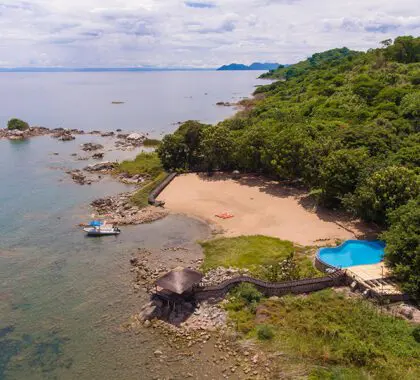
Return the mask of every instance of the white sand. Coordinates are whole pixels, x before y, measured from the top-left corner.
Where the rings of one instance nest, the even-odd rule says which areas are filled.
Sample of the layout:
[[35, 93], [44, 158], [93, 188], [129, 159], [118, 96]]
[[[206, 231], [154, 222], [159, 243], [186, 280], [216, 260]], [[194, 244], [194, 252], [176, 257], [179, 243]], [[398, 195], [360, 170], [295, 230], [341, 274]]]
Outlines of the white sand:
[[[283, 186], [273, 181], [269, 181], [253, 176], [247, 176], [235, 181], [227, 176], [220, 174], [210, 177], [194, 174], [187, 174], [176, 177], [170, 185], [159, 195], [159, 200], [165, 201], [165, 207], [174, 212], [190, 215], [215, 224], [223, 228], [225, 236], [252, 235], [258, 234], [272, 236], [291, 241], [304, 245], [325, 245], [325, 241], [333, 241], [337, 239], [351, 239], [363, 234], [365, 226], [356, 221], [349, 221], [337, 213], [318, 210], [315, 212], [305, 192], [291, 188]], [[214, 215], [224, 212], [232, 213], [235, 217], [226, 220], [220, 219]]]

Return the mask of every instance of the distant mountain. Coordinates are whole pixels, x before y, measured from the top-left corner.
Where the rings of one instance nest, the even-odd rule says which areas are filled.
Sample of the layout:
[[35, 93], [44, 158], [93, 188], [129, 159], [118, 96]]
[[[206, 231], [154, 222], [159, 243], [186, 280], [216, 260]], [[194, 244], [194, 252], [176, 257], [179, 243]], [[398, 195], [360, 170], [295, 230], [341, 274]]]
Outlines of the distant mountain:
[[264, 63], [256, 62], [254, 63], [253, 63], [249, 66], [242, 64], [238, 64], [234, 63], [227, 65], [222, 66], [216, 70], [219, 70], [217, 71], [236, 70], [262, 70], [260, 71], [274, 70], [278, 69], [281, 65], [277, 63]]

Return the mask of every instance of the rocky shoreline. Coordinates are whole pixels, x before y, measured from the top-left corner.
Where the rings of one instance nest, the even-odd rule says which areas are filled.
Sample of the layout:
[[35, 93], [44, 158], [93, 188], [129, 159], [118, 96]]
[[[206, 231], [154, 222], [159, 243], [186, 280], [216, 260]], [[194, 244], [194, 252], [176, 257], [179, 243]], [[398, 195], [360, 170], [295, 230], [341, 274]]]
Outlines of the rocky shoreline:
[[[169, 349], [187, 350], [192, 357], [198, 357], [205, 349], [208, 360], [222, 367], [223, 378], [256, 379], [269, 379], [273, 377], [274, 370], [270, 354], [264, 354], [252, 341], [239, 341], [234, 329], [230, 327], [227, 314], [223, 307], [224, 301], [219, 303], [206, 301], [201, 303], [191, 304], [187, 302], [172, 308], [161, 301], [152, 297], [151, 301], [142, 307], [139, 313], [133, 315], [124, 327], [125, 330], [141, 334], [142, 329], [152, 329], [166, 337]], [[154, 281], [170, 269], [181, 264], [198, 270], [202, 262], [201, 258], [195, 258], [190, 250], [184, 246], [161, 248], [161, 253], [165, 259], [164, 264], [159, 263], [156, 253], [143, 249], [139, 249], [130, 260], [131, 270], [134, 276], [133, 288], [135, 292], [145, 292], [152, 295]], [[217, 268], [208, 272], [202, 281], [207, 284], [216, 283], [243, 273], [243, 271], [233, 268]], [[154, 357], [165, 359], [166, 346], [153, 352]], [[195, 375], [186, 373], [184, 377], [193, 377]]]
[[[34, 137], [50, 135], [51, 137], [63, 142], [75, 140], [77, 135], [97, 135], [101, 137], [116, 137], [115, 145], [118, 149], [123, 150], [132, 149], [141, 146], [149, 134], [129, 133], [122, 133], [121, 129], [117, 129], [115, 133], [114, 131], [103, 132], [95, 130], [88, 132], [78, 129], [55, 128], [51, 129], [46, 127], [36, 126], [32, 126], [25, 130], [20, 130], [16, 129], [10, 130], [6, 128], [0, 130], [0, 139], [18, 140], [22, 140]], [[87, 143], [82, 149], [86, 151], [101, 149], [104, 147], [99, 144], [95, 144]]]
[[98, 199], [92, 202], [91, 205], [94, 209], [98, 218], [106, 218], [107, 222], [118, 225], [132, 225], [148, 223], [161, 219], [168, 215], [168, 211], [162, 208], [151, 206], [143, 208], [139, 208], [132, 203], [131, 198], [136, 191], [134, 191]]

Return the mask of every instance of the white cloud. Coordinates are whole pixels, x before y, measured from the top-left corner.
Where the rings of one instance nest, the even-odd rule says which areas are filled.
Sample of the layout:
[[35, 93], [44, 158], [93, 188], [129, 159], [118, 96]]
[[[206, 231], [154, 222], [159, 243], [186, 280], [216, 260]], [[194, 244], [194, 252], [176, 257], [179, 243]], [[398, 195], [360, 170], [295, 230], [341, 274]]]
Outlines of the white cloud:
[[316, 52], [340, 46], [364, 50], [378, 46], [379, 41], [405, 34], [420, 35], [420, 16], [418, 12], [418, 2], [414, 0], [399, 0], [397, 7], [394, 0], [318, 0], [90, 0], [0, 0], [0, 66], [140, 66], [144, 65], [167, 66], [190, 66], [213, 67], [230, 62], [275, 61], [282, 63], [292, 63]]

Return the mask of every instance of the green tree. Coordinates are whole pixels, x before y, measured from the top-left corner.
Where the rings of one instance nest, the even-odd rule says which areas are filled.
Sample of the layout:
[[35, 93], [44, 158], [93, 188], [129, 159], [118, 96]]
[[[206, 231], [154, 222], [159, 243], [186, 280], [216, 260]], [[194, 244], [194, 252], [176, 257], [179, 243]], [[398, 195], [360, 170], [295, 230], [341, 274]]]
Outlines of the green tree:
[[416, 91], [418, 92], [413, 92], [408, 94], [402, 99], [400, 107], [401, 113], [404, 117], [411, 119], [419, 119], [420, 117], [420, 91]]
[[386, 241], [385, 256], [386, 262], [392, 269], [393, 273], [403, 284], [404, 290], [408, 292], [419, 300], [420, 298], [420, 198], [410, 201], [389, 214], [389, 218], [390, 226], [389, 230], [382, 234], [382, 238]]
[[201, 143], [201, 149], [204, 159], [204, 163], [208, 171], [215, 169], [230, 169], [233, 165], [231, 160], [234, 147], [234, 141], [230, 130], [226, 127], [221, 125], [222, 126], [210, 126], [203, 131], [203, 137]]
[[177, 169], [188, 169], [188, 161], [187, 159], [188, 155], [187, 153], [188, 149], [186, 145], [182, 136], [174, 134], [164, 136], [160, 145], [157, 150], [158, 154], [163, 166], [166, 170]]
[[376, 97], [383, 87], [383, 85], [378, 81], [373, 79], [367, 75], [363, 74], [356, 78], [355, 82], [353, 86], [353, 92], [355, 93], [364, 99], [369, 103]]
[[29, 124], [26, 122], [22, 120], [15, 118], [13, 118], [8, 121], [8, 123], [7, 128], [10, 130], [19, 130], [23, 131], [29, 129]]
[[400, 166], [391, 166], [379, 170], [367, 178], [357, 189], [354, 195], [346, 198], [346, 204], [365, 220], [372, 221], [382, 224], [386, 224], [387, 220], [386, 216], [390, 212], [405, 204], [411, 199], [416, 198], [420, 193], [420, 180], [418, 175], [413, 171], [407, 168]]
[[400, 36], [395, 39], [393, 45], [389, 46], [386, 50], [386, 55], [389, 59], [408, 64], [409, 63], [420, 62], [420, 37], [415, 38], [411, 36]]
[[366, 166], [368, 165], [369, 159], [368, 149], [364, 148], [359, 148], [357, 149], [344, 149], [333, 151], [324, 160], [320, 171], [321, 185], [324, 201], [328, 204], [336, 204], [341, 201], [341, 198], [348, 193], [353, 193], [364, 174]]
[[200, 149], [203, 130], [208, 126], [195, 121], [187, 121], [181, 125], [175, 133], [164, 137], [161, 144], [157, 150], [160, 158], [165, 169], [173, 169], [196, 170], [200, 169], [203, 162], [203, 157]]

